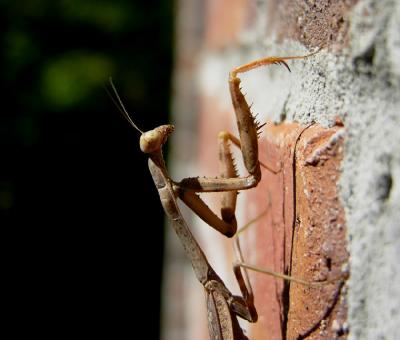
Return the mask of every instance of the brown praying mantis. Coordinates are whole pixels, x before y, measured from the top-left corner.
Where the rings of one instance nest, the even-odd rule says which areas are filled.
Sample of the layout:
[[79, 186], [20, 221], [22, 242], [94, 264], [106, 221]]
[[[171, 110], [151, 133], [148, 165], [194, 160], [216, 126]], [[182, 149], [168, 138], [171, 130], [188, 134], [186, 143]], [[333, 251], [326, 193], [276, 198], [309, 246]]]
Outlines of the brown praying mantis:
[[[239, 325], [238, 316], [252, 323], [257, 321], [258, 317], [254, 302], [254, 297], [247, 274], [246, 269], [259, 269], [244, 264], [237, 237], [235, 243], [239, 262], [232, 265], [242, 296], [236, 296], [231, 293], [209, 263], [204, 253], [190, 231], [178, 207], [177, 198], [181, 200], [209, 225], [226, 236], [231, 237], [236, 234], [237, 226], [235, 214], [237, 194], [239, 190], [245, 190], [255, 187], [261, 179], [261, 166], [267, 167], [258, 160], [258, 136], [262, 126], [254, 118], [244, 96], [241, 92], [239, 74], [264, 65], [277, 64], [283, 65], [290, 71], [285, 60], [306, 58], [318, 52], [303, 56], [279, 57], [269, 57], [257, 60], [233, 69], [229, 76], [229, 85], [232, 102], [236, 117], [239, 134], [239, 139], [227, 131], [220, 132], [218, 136], [220, 171], [220, 176], [216, 178], [202, 177], [196, 177], [186, 178], [178, 182], [173, 181], [168, 174], [162, 152], [162, 148], [168, 137], [174, 130], [174, 125], [163, 125], [146, 132], [139, 129], [128, 114], [111, 80], [111, 85], [117, 98], [117, 106], [131, 125], [141, 133], [140, 142], [140, 149], [149, 156], [148, 164], [151, 175], [159, 194], [162, 206], [182, 244], [186, 254], [191, 262], [195, 275], [205, 289], [208, 315], [208, 326], [211, 339], [225, 340], [232, 339], [248, 339]], [[197, 194], [205, 192], [221, 192], [221, 207], [220, 218], [213, 212]], [[238, 175], [230, 148], [231, 144], [240, 148], [248, 175], [243, 177]], [[306, 284], [313, 284], [300, 280], [296, 280], [287, 276], [272, 273], [272, 275]]]

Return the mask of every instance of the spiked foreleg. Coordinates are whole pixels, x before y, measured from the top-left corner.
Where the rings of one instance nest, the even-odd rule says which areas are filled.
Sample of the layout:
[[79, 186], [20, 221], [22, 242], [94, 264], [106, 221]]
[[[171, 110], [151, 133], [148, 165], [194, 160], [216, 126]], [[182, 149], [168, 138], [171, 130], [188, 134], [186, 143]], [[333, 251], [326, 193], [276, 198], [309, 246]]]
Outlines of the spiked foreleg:
[[[218, 137], [219, 151], [219, 156], [220, 178], [237, 178], [238, 176], [237, 170], [235, 165], [230, 146], [230, 140], [235, 137], [228, 132], [224, 131], [220, 132]], [[235, 226], [236, 230], [237, 223], [235, 213], [237, 196], [238, 190], [233, 190], [231, 191], [226, 191], [221, 193], [221, 216], [223, 220], [230, 224]]]
[[245, 166], [249, 174], [255, 178], [257, 185], [261, 178], [260, 164], [258, 158], [258, 133], [257, 135], [258, 126], [252, 114], [249, 106], [246, 101], [244, 96], [241, 91], [240, 86], [240, 80], [235, 73], [231, 72], [229, 80], [229, 84], [232, 102], [235, 111], [237, 124], [239, 133], [241, 150]]
[[[235, 215], [237, 192], [237, 190], [223, 191], [221, 193], [221, 218], [218, 217], [204, 202], [199, 196], [192, 191], [186, 188], [182, 188], [178, 185], [174, 185], [174, 189], [177, 195], [204, 221], [218, 231], [229, 237], [233, 236], [236, 232], [237, 228], [237, 224]], [[220, 175], [220, 179], [234, 179], [238, 177], [237, 171], [231, 151], [230, 142], [231, 140], [234, 144], [238, 143], [237, 138], [232, 135], [229, 132], [221, 131], [218, 136], [219, 157]]]

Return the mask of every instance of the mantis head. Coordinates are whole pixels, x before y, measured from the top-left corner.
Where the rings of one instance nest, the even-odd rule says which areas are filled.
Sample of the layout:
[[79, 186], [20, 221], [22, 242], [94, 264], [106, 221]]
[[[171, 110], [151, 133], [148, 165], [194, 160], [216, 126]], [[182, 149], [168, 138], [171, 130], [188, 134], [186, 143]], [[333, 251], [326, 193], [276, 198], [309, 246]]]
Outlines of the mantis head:
[[174, 125], [162, 125], [154, 129], [146, 132], [143, 132], [140, 138], [140, 149], [145, 153], [152, 153], [160, 150], [165, 143], [168, 137], [174, 130]]

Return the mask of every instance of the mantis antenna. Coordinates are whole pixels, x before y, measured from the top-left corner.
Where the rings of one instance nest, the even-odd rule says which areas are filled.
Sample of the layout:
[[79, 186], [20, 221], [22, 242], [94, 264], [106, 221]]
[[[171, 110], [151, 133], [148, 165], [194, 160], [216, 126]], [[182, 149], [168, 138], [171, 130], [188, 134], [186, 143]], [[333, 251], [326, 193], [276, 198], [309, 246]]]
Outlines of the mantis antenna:
[[112, 95], [106, 87], [106, 90], [112, 100], [119, 110], [131, 125], [142, 134], [145, 133], [140, 129], [138, 127], [133, 121], [129, 115], [122, 102], [114, 84], [111, 77], [109, 79], [110, 84], [117, 99], [117, 101], [114, 99]]

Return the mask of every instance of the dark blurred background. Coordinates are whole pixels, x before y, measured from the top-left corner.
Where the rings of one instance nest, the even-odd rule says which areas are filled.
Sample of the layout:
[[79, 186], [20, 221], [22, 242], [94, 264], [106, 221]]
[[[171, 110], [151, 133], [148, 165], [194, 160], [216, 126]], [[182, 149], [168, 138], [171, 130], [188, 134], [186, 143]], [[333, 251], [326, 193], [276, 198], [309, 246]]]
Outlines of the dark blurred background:
[[10, 235], [5, 259], [14, 272], [7, 277], [13, 287], [8, 294], [13, 302], [8, 316], [19, 324], [14, 333], [25, 330], [34, 335], [101, 335], [113, 339], [121, 337], [151, 339], [159, 339], [160, 290], [163, 246], [163, 214], [157, 193], [147, 168], [147, 157], [140, 152], [138, 144], [139, 134], [125, 121], [103, 88], [111, 75], [126, 106], [138, 126], [145, 130], [168, 122], [172, 52], [173, 0], [56, 1], [46, 0], [0, 1], [1, 43], [1, 162], [0, 195], [1, 224]]

